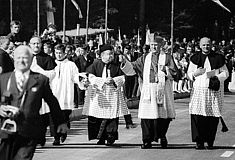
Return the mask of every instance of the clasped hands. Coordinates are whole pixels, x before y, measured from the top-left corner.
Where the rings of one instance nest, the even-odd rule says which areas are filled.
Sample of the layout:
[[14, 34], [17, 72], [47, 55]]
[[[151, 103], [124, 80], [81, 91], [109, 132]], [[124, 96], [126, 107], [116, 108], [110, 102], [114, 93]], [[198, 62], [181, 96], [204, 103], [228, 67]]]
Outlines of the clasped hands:
[[113, 85], [115, 83], [112, 77], [107, 77], [104, 83], [108, 85]]
[[206, 72], [206, 68], [198, 67], [200, 68], [196, 68], [198, 69], [193, 73], [194, 78], [195, 77], [199, 76], [205, 73]]

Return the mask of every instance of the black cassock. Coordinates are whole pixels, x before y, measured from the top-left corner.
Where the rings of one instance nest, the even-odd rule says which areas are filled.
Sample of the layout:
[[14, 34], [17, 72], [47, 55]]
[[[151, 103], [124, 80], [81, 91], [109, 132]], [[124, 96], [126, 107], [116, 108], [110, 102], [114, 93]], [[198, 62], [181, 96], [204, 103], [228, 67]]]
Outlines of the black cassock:
[[56, 66], [55, 60], [50, 56], [42, 52], [39, 53], [35, 55], [36, 57], [37, 63], [42, 69], [47, 70], [53, 70]]
[[[44, 53], [45, 52], [41, 52], [35, 55], [37, 62], [37, 63], [42, 69], [47, 70], [52, 70], [56, 67], [56, 63], [54, 59], [50, 56]], [[50, 126], [50, 131], [53, 136], [56, 131], [55, 130], [55, 126], [52, 120], [52, 116], [51, 118], [50, 114], [47, 113], [40, 116], [44, 117], [43, 118], [45, 126], [46, 128], [49, 124]], [[42, 141], [42, 145], [44, 145], [43, 143], [46, 143]]]
[[[88, 116], [88, 136], [89, 140], [96, 139], [100, 139], [107, 140], [112, 139], [117, 140], [118, 138], [118, 124], [119, 118], [108, 119], [98, 118], [92, 116]], [[88, 67], [86, 71], [96, 76], [97, 77], [102, 77], [103, 70], [106, 64], [101, 61], [103, 60], [97, 59]], [[111, 77], [115, 77], [123, 75], [123, 73], [120, 68], [120, 64], [116, 61], [114, 61], [106, 65], [106, 69], [109, 69], [110, 71], [110, 75]]]
[[[195, 142], [202, 143], [206, 142], [213, 145], [215, 138], [219, 121], [220, 118], [218, 117], [207, 116], [195, 115], [191, 115], [191, 125], [192, 141]], [[198, 68], [200, 67], [204, 68], [204, 64], [207, 57], [208, 57], [211, 66], [211, 70], [220, 68], [221, 67], [225, 64], [225, 60], [223, 55], [219, 54], [216, 53], [211, 51], [208, 55], [206, 55], [200, 52], [196, 54], [192, 55], [191, 59], [190, 57], [191, 62], [195, 64]]]

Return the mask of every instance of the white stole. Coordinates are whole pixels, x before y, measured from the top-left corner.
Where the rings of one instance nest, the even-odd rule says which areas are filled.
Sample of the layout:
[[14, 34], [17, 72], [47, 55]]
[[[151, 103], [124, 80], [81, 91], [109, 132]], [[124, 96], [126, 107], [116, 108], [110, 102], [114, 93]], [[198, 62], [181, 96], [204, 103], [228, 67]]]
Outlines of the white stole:
[[107, 78], [107, 70], [106, 72], [107, 68], [106, 70], [107, 66], [107, 64], [105, 64], [102, 72], [102, 78], [105, 79]]
[[150, 52], [146, 57], [145, 59], [143, 73], [143, 82], [142, 91], [143, 91], [142, 95], [144, 100], [150, 100], [151, 97], [150, 92], [151, 87], [150, 86], [150, 71], [152, 56], [152, 52]]
[[207, 56], [206, 59], [204, 63], [204, 68], [206, 68], [206, 72], [211, 71], [211, 64], [210, 66], [209, 58]]

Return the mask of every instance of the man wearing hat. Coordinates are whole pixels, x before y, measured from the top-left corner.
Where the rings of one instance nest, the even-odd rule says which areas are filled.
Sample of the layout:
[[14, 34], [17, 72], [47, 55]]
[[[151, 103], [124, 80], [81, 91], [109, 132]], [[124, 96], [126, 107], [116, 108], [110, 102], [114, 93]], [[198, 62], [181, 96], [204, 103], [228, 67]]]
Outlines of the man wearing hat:
[[89, 74], [89, 78], [90, 84], [88, 87], [83, 110], [83, 114], [88, 116], [88, 136], [89, 140], [96, 139], [100, 139], [96, 144], [102, 145], [106, 144], [107, 145], [112, 145], [118, 138], [118, 123], [119, 117], [124, 115], [128, 113], [128, 111], [124, 96], [124, 95], [121, 89], [125, 83], [125, 79], [123, 74], [120, 68], [120, 64], [114, 61], [114, 54], [112, 46], [108, 45], [104, 45], [100, 47], [101, 59], [96, 59], [86, 70]]

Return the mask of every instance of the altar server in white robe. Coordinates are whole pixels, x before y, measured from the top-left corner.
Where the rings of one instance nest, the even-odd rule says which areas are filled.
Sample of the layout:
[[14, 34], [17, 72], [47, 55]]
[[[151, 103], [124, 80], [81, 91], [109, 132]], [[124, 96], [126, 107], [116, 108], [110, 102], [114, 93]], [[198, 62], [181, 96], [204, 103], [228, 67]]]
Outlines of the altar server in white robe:
[[[83, 74], [79, 73], [79, 72], [77, 67], [74, 62], [68, 60], [67, 55], [65, 52], [65, 46], [61, 44], [58, 44], [54, 47], [55, 51], [56, 63], [57, 65], [54, 70], [55, 70], [56, 75], [54, 77], [51, 82], [51, 88], [53, 93], [57, 99], [64, 114], [65, 115], [68, 127], [70, 128], [69, 115], [70, 115], [72, 110], [75, 108], [74, 103], [74, 85], [75, 83], [79, 85], [80, 84], [79, 77]], [[64, 142], [67, 136], [66, 134], [58, 134], [56, 131], [57, 126], [56, 126], [52, 123], [50, 123], [50, 130], [53, 137], [54, 135], [54, 140], [53, 145], [58, 145], [61, 143], [59, 142]]]

